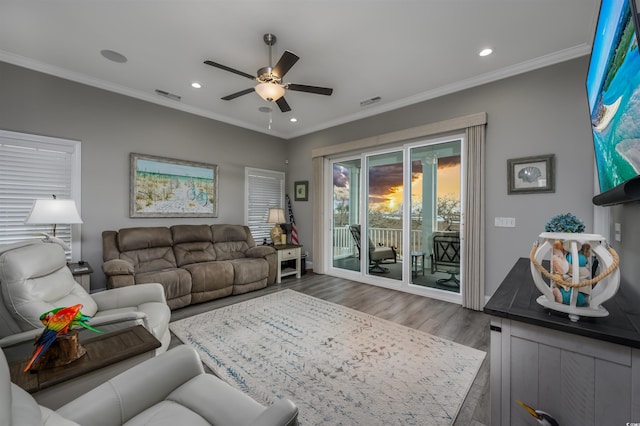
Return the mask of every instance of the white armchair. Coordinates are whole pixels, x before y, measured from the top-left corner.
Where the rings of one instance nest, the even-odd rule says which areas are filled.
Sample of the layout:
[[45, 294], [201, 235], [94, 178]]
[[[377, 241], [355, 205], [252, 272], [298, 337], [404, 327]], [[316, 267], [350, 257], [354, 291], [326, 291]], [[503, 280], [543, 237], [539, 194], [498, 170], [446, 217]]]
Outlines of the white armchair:
[[57, 244], [35, 240], [10, 245], [0, 246], [0, 347], [7, 349], [31, 340], [42, 331], [43, 326], [39, 319], [41, 314], [55, 308], [82, 303], [82, 314], [91, 316], [91, 325], [105, 332], [141, 324], [154, 335], [162, 344], [157, 353], [165, 352], [170, 342], [170, 333], [168, 326], [170, 319], [170, 310], [166, 302], [163, 287], [159, 284], [148, 284], [122, 288], [89, 294], [74, 279], [66, 263], [64, 250]]
[[135, 366], [54, 411], [38, 404], [30, 395], [10, 381], [6, 360], [0, 349], [0, 424], [8, 426], [26, 425], [33, 426], [69, 426], [90, 425], [94, 426], [143, 425], [166, 426], [182, 425], [197, 426], [220, 425], [257, 426], [297, 426], [298, 408], [290, 401], [283, 398], [267, 408], [212, 374], [205, 374], [199, 357], [194, 349], [183, 344], [169, 351]]

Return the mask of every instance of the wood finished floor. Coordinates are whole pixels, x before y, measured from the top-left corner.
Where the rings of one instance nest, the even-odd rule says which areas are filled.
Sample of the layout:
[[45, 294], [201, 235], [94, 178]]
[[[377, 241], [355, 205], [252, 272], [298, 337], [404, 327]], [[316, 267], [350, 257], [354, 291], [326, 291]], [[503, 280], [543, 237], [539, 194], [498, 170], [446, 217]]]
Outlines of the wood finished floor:
[[[290, 289], [363, 312], [487, 352], [486, 356], [456, 420], [454, 425], [490, 426], [489, 370], [489, 318], [485, 313], [469, 310], [455, 304], [329, 276], [310, 273], [304, 275], [299, 279], [291, 278], [283, 279], [283, 283], [273, 285], [261, 290], [182, 308], [172, 312], [172, 321], [286, 289]], [[170, 347], [182, 344], [173, 334]]]

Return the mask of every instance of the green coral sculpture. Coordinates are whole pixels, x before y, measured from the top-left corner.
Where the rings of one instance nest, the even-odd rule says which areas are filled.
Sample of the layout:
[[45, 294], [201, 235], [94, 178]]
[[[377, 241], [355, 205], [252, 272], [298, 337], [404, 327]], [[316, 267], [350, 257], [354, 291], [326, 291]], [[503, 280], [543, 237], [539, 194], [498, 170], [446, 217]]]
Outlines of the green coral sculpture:
[[545, 231], [550, 232], [580, 233], [584, 232], [586, 228], [582, 220], [570, 213], [565, 214], [561, 214], [554, 216], [546, 223], [545, 227]]

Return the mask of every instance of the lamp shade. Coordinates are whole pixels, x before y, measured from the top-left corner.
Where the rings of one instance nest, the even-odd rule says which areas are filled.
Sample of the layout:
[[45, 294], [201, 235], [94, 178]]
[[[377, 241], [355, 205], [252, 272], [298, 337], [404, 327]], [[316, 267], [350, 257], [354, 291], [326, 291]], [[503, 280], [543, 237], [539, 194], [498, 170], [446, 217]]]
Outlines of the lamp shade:
[[284, 212], [282, 208], [269, 208], [269, 212], [268, 216], [267, 223], [272, 223], [277, 224], [286, 222], [286, 220], [284, 216]]
[[275, 102], [284, 95], [285, 91], [283, 87], [276, 83], [261, 83], [255, 86], [255, 91], [265, 100], [269, 102]]
[[83, 222], [77, 210], [75, 201], [70, 199], [36, 199], [25, 221], [25, 224], [78, 224]]

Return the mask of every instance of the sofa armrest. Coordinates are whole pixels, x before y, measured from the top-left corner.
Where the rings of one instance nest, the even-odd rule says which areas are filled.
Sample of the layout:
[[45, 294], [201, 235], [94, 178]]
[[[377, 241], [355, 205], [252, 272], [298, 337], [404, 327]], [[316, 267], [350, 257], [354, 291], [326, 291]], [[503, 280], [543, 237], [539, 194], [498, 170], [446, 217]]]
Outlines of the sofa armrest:
[[267, 280], [268, 285], [275, 283], [276, 279], [277, 271], [278, 267], [277, 256], [277, 251], [271, 246], [263, 245], [252, 247], [246, 250], [245, 255], [246, 257], [255, 258], [264, 258], [268, 262], [269, 268], [269, 274]]
[[58, 409], [57, 413], [80, 424], [103, 426], [119, 425], [126, 422], [139, 413], [163, 400], [174, 390], [196, 376], [204, 373], [203, 367], [195, 350], [187, 345], [181, 345], [133, 367]]
[[107, 261], [103, 263], [102, 268], [104, 272], [107, 276], [124, 275], [134, 275], [135, 271], [134, 265], [127, 261], [120, 259], [113, 259]]
[[124, 307], [136, 307], [144, 303], [155, 302], [166, 304], [166, 300], [163, 286], [158, 283], [148, 283], [127, 287], [117, 288], [106, 291], [92, 293], [91, 296], [98, 306], [98, 311], [105, 310], [116, 309]]
[[280, 426], [284, 425], [289, 426], [294, 426], [298, 424], [297, 417], [298, 419], [298, 409], [293, 402], [287, 399], [277, 400], [277, 402], [270, 406], [251, 422], [251, 426]]
[[263, 258], [271, 254], [276, 254], [276, 250], [273, 247], [265, 245], [261, 245], [259, 246], [255, 246], [250, 248], [245, 251], [245, 256], [253, 258]]

